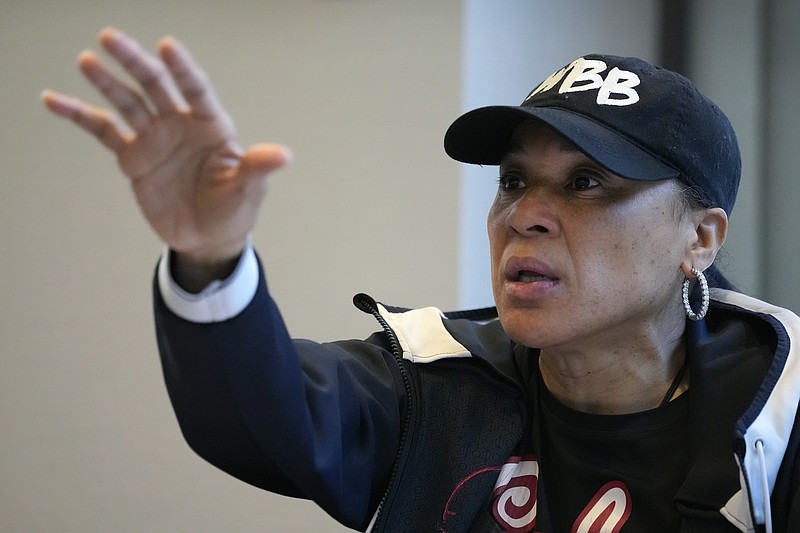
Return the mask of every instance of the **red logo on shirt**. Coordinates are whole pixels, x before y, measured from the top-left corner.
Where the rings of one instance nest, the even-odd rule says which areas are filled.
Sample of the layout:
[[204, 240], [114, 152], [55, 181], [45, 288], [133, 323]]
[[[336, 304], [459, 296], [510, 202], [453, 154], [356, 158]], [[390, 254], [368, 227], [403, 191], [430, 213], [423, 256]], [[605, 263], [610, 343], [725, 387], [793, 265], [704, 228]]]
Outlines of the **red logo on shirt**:
[[536, 522], [537, 504], [537, 489], [539, 474], [539, 465], [535, 455], [521, 457], [511, 457], [500, 471], [493, 495], [492, 511], [495, 518], [504, 528], [504, 532], [523, 533], [531, 532]]
[[[492, 496], [492, 514], [505, 533], [528, 533], [533, 531], [537, 517], [537, 490], [539, 478], [539, 463], [535, 454], [521, 457], [511, 457], [501, 469]], [[631, 499], [629, 491], [622, 481], [611, 481], [601, 487], [573, 523], [570, 533], [618, 533], [631, 514]]]
[[631, 499], [627, 487], [621, 481], [612, 481], [602, 486], [572, 526], [571, 533], [618, 533], [621, 528], [627, 520], [631, 512]]

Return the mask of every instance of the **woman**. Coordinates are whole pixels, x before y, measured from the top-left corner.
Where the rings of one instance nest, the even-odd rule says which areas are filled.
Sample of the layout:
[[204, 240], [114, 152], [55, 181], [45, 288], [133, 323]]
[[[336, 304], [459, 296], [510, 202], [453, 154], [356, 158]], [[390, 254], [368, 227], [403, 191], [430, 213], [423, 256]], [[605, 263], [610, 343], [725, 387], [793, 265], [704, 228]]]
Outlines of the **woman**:
[[[91, 52], [81, 56], [80, 69], [109, 100], [120, 117], [49, 91], [44, 103], [58, 115], [70, 118], [116, 153], [147, 220], [171, 250], [160, 260], [155, 295], [158, 336], [168, 389], [187, 441], [202, 456], [238, 478], [272, 491], [313, 499], [344, 525], [375, 531], [791, 531], [800, 529], [796, 417], [800, 390], [796, 315], [729, 290], [706, 287], [727, 285], [712, 263], [725, 238], [739, 180], [740, 160], [734, 134], [725, 116], [686, 79], [633, 58], [585, 55], [550, 76], [519, 105], [477, 109], [454, 121], [444, 140], [449, 155], [463, 162], [500, 165], [499, 191], [488, 218], [496, 309], [445, 315], [433, 308], [410, 310], [387, 307], [359, 294], [355, 304], [375, 316], [382, 330], [363, 342], [347, 341], [324, 344], [291, 340], [268, 293], [259, 261], [247, 241], [263, 196], [265, 176], [290, 160], [286, 148], [261, 144], [244, 152], [235, 141], [235, 130], [202, 72], [178, 41], [164, 40], [158, 61], [127, 36], [111, 28], [101, 34], [101, 43], [142, 86], [142, 95], [122, 85]], [[170, 76], [182, 94], [169, 90]]]

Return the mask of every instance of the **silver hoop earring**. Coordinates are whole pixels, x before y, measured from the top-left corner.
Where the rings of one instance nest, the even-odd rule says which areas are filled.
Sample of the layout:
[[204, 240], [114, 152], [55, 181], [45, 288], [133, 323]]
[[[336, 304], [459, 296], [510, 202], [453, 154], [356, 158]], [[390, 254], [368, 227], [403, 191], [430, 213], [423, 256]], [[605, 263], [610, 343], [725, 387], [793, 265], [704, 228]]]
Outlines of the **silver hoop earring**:
[[690, 320], [697, 321], [702, 319], [708, 311], [710, 299], [710, 294], [708, 284], [705, 275], [700, 271], [693, 267], [690, 272], [696, 277], [700, 285], [702, 294], [702, 303], [701, 308], [696, 314], [692, 309], [689, 300], [689, 291], [690, 279], [686, 278], [683, 283], [682, 290], [683, 303], [686, 315]]

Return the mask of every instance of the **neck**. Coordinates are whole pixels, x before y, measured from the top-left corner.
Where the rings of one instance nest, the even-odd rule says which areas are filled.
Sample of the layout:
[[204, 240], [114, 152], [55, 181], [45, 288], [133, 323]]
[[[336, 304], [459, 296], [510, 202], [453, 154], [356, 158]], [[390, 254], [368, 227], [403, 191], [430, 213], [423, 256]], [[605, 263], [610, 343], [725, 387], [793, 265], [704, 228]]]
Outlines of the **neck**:
[[629, 343], [611, 350], [601, 351], [594, 349], [586, 351], [547, 349], [540, 352], [539, 365], [542, 378], [549, 391], [561, 402], [567, 406], [583, 412], [598, 414], [625, 414], [656, 408], [664, 402], [681, 395], [688, 387], [688, 373], [684, 372], [672, 394], [667, 393], [679, 374], [687, 356], [682, 334], [671, 340], [659, 343]]

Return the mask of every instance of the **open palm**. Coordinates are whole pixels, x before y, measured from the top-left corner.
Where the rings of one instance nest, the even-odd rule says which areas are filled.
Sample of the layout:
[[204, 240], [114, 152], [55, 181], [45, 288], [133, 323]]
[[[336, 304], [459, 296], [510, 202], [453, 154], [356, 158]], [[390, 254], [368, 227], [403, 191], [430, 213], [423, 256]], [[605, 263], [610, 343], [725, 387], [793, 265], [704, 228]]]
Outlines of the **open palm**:
[[74, 98], [49, 91], [44, 93], [43, 99], [48, 108], [58, 115], [70, 119], [97, 138], [116, 155], [121, 169], [128, 178], [144, 216], [161, 239], [174, 250], [198, 262], [226, 261], [240, 253], [255, 223], [265, 190], [267, 173], [286, 164], [290, 155], [281, 145], [259, 144], [246, 151], [240, 147], [233, 122], [219, 103], [211, 84], [184, 47], [172, 37], [161, 41], [158, 58], [148, 53], [132, 38], [114, 29], [106, 29], [99, 35], [102, 46], [139, 84], [139, 90], [130, 88], [117, 77], [91, 52], [84, 52], [78, 61], [81, 71], [112, 105], [114, 111], [92, 106]]

